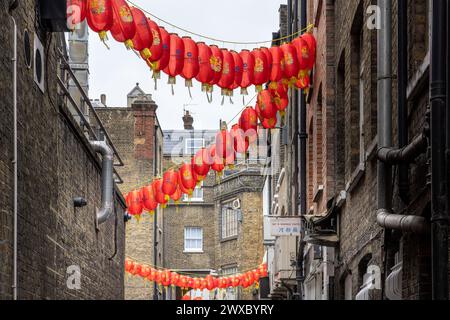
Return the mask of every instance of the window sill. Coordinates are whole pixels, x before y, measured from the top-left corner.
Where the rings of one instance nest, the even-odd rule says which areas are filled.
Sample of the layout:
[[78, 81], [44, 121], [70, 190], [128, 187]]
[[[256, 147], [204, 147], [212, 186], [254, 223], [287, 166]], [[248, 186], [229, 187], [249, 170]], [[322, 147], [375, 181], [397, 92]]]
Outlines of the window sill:
[[184, 250], [183, 253], [186, 254], [204, 254], [204, 251], [188, 251]]
[[352, 175], [351, 180], [351, 181], [346, 184], [346, 190], [345, 190], [347, 193], [351, 193], [358, 184], [364, 175], [365, 173], [365, 163], [360, 163]]
[[220, 239], [222, 240], [219, 242], [224, 243], [232, 241], [238, 240], [238, 236], [234, 236], [232, 237]]

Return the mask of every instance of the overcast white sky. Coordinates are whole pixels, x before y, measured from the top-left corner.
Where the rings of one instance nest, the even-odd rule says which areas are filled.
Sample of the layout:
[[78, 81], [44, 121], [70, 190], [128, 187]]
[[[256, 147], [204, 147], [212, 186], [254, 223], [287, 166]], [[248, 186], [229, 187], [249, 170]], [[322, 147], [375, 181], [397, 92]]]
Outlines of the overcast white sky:
[[[230, 121], [243, 107], [239, 89], [235, 90], [234, 105], [226, 99], [225, 105], [221, 106], [220, 88], [216, 88], [212, 105], [208, 103], [199, 83], [195, 81], [192, 90], [193, 99], [191, 100], [182, 78], [178, 77], [174, 96], [172, 96], [170, 87], [167, 83], [167, 76], [162, 73], [162, 78], [157, 85], [159, 90], [155, 91], [151, 73], [145, 62], [130, 51], [110, 37], [110, 51], [99, 41], [97, 34], [91, 31], [89, 44], [90, 64], [90, 97], [94, 99], [99, 98], [102, 93], [106, 93], [108, 106], [126, 106], [126, 96], [138, 82], [146, 93], [151, 93], [159, 107], [157, 113], [163, 130], [170, 129], [182, 129], [183, 104], [193, 104], [185, 107], [193, 113], [195, 129], [219, 129], [219, 119]], [[199, 0], [191, 1], [169, 0], [131, 0], [136, 4], [159, 17], [181, 27], [197, 33], [225, 40], [238, 41], [261, 41], [270, 40], [273, 32], [279, 30], [279, 18], [278, 11], [280, 4], [285, 4], [287, 0]], [[252, 46], [226, 45], [219, 43], [214, 43], [221, 47], [237, 50], [245, 48], [252, 50]], [[156, 20], [161, 25], [165, 26], [169, 32], [177, 32], [180, 36], [189, 35], [166, 25]], [[192, 36], [194, 40], [214, 44], [213, 42]], [[250, 88], [247, 100], [254, 96], [254, 89]]]

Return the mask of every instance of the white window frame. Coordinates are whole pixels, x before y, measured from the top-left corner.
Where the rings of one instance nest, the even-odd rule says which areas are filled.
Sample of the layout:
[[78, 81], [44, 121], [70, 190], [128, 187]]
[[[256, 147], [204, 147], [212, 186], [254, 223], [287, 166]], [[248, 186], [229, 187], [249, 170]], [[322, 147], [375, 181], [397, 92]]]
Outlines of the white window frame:
[[185, 194], [183, 198], [183, 202], [204, 202], [204, 191], [203, 187], [204, 185], [203, 180], [200, 185], [195, 187], [194, 191], [191, 198], [189, 198], [189, 196]]
[[[205, 147], [205, 139], [203, 138], [186, 138], [185, 143], [185, 150], [186, 154], [194, 154], [201, 149]], [[194, 144], [198, 141], [201, 141], [201, 147], [192, 147], [192, 144], [196, 145]]]
[[220, 217], [221, 221], [221, 227], [220, 234], [222, 240], [226, 240], [236, 238], [238, 235], [239, 221], [238, 211], [232, 209], [232, 200], [231, 202], [223, 203], [221, 207], [221, 213]]
[[[231, 301], [240, 299], [239, 298], [239, 288], [231, 288], [231, 287], [224, 290], [224, 295], [223, 299], [226, 300]], [[231, 267], [223, 267], [221, 271], [221, 275], [222, 277], [233, 276], [238, 274], [238, 268], [237, 266], [233, 266]]]
[[[185, 227], [184, 230], [184, 252], [187, 253], [203, 253], [203, 228], [199, 227]], [[199, 241], [199, 239], [201, 244], [200, 247], [189, 247], [188, 245], [188, 241]], [[193, 230], [200, 231], [200, 236], [192, 235], [192, 232], [191, 233], [188, 238], [188, 231], [193, 231]]]

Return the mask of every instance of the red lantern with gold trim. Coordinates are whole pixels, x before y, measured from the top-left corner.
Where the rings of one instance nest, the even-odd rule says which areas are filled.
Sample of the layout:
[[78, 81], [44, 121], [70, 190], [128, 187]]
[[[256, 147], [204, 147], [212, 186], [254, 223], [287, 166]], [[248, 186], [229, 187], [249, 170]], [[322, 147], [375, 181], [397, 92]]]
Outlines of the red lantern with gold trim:
[[274, 103], [273, 97], [270, 92], [268, 89], [261, 91], [258, 95], [257, 102], [259, 106], [262, 118], [269, 119], [276, 117], [277, 109]]
[[221, 49], [223, 57], [223, 61], [222, 74], [220, 79], [218, 83], [218, 85], [222, 90], [222, 96], [230, 96], [230, 90], [229, 88], [234, 84], [235, 76], [235, 68], [234, 59], [232, 53], [226, 49]]
[[174, 272], [171, 273], [171, 278], [170, 285], [173, 286], [177, 286], [179, 285], [180, 277], [181, 277], [178, 273]]
[[165, 287], [167, 287], [171, 285], [171, 279], [172, 275], [171, 271], [167, 270], [164, 270], [161, 275], [161, 284]]
[[248, 138], [245, 137], [245, 132], [240, 128], [239, 124], [234, 124], [236, 125], [233, 125], [230, 131], [232, 138], [233, 136], [234, 145], [234, 149], [237, 153], [242, 154], [246, 154], [248, 150], [249, 146], [249, 143]]
[[182, 275], [179, 280], [178, 285], [180, 288], [184, 289], [188, 287], [188, 281], [187, 277]]
[[128, 213], [133, 216], [138, 216], [142, 214], [143, 208], [142, 202], [141, 200], [140, 193], [138, 190], [134, 190], [129, 193], [126, 199], [126, 203], [128, 208]]
[[156, 179], [152, 184], [152, 186], [154, 190], [155, 198], [158, 203], [164, 207], [167, 204], [168, 200], [168, 196], [164, 193], [162, 189], [163, 179]]
[[184, 188], [190, 191], [191, 192], [186, 194], [191, 194], [195, 188], [196, 186], [196, 179], [194, 175], [194, 172], [193, 167], [191, 163], [184, 163], [180, 168], [179, 170], [180, 174], [180, 181]]
[[310, 64], [307, 68], [310, 70], [312, 70], [314, 66], [316, 59], [316, 57], [317, 43], [315, 38], [311, 32], [305, 32], [301, 37], [307, 44], [309, 49], [310, 59]]
[[76, 26], [82, 22], [86, 19], [87, 5], [87, 1], [85, 0], [67, 0], [67, 18], [69, 29], [74, 30], [75, 30]]
[[255, 49], [251, 52], [255, 60], [254, 75], [254, 82], [253, 82], [256, 87], [256, 88], [259, 93], [262, 89], [262, 85], [267, 82], [269, 81], [270, 73], [269, 67], [266, 55], [261, 49]]
[[284, 57], [283, 52], [280, 47], [276, 46], [270, 48], [270, 51], [272, 59], [272, 65], [270, 77], [270, 81], [275, 82], [281, 81], [283, 79], [284, 73], [284, 61], [283, 63]]
[[[162, 51], [161, 52], [161, 57], [158, 61], [151, 63], [148, 62], [149, 66], [154, 70], [154, 74], [153, 76], [155, 80], [160, 78], [160, 74], [161, 70], [164, 70], [168, 65], [170, 58], [170, 36], [168, 32], [166, 31], [164, 27], [159, 27], [161, 46]], [[150, 58], [150, 61], [152, 61], [152, 58]]]
[[201, 148], [192, 159], [192, 166], [194, 170], [194, 171], [197, 175], [197, 181], [202, 181], [206, 177], [210, 170], [210, 168], [212, 161], [210, 158], [208, 151], [206, 148]]
[[151, 62], [155, 62], [161, 59], [163, 51], [163, 44], [162, 42], [160, 29], [158, 25], [153, 21], [149, 18], [147, 18], [147, 23], [149, 27], [152, 34], [153, 41], [152, 42], [151, 46], [149, 47], [151, 55], [148, 59]]
[[222, 75], [223, 63], [223, 53], [216, 45], [212, 45], [210, 46], [212, 53], [210, 60], [210, 66], [213, 72], [213, 76], [211, 81], [209, 83], [209, 87], [211, 92], [211, 86], [218, 84], [220, 80]]
[[135, 22], [136, 28], [136, 32], [132, 40], [133, 46], [134, 49], [139, 52], [143, 59], [147, 61], [151, 56], [152, 54], [150, 49], [153, 43], [153, 34], [151, 29], [148, 23], [149, 20], [140, 9], [133, 7], [132, 6], [131, 11]]
[[114, 19], [113, 24], [110, 31], [112, 36], [116, 41], [124, 43], [127, 49], [133, 49], [133, 39], [136, 33], [136, 26], [132, 12], [128, 4], [125, 0], [112, 0], [112, 6], [114, 14]]
[[200, 289], [201, 285], [201, 279], [199, 278], [194, 278], [193, 285], [193, 289], [197, 290]]
[[136, 264], [134, 270], [132, 271], [132, 275], [137, 276], [135, 275], [140, 275], [140, 274], [142, 271], [142, 265], [137, 263]]
[[154, 191], [152, 185], [144, 187], [140, 190], [140, 195], [144, 209], [152, 213], [157, 209], [158, 204], [155, 197]]
[[148, 280], [150, 281], [154, 281], [156, 276], [156, 269], [152, 268], [150, 268], [150, 272], [148, 276], [147, 277]]
[[178, 204], [182, 197], [184, 193], [181, 190], [180, 184], [178, 184], [175, 193], [170, 196], [171, 200], [173, 200], [175, 204]]
[[264, 54], [266, 57], [268, 65], [268, 74], [267, 81], [264, 82], [268, 82], [270, 80], [270, 76], [273, 62], [273, 59], [270, 50], [266, 47], [261, 47], [260, 49]]
[[257, 137], [258, 121], [258, 117], [256, 112], [254, 108], [250, 107], [247, 107], [242, 113], [240, 118], [239, 120], [239, 124], [240, 128], [244, 131], [246, 136], [249, 137], [249, 142], [252, 143], [256, 141]]
[[260, 122], [262, 123], [263, 122], [265, 118], [262, 116], [260, 108], [258, 103], [256, 103], [255, 108], [256, 113]]
[[177, 171], [173, 169], [169, 169], [164, 173], [163, 178], [162, 190], [166, 195], [170, 196], [174, 194], [176, 192], [178, 183], [178, 173]]
[[277, 110], [281, 112], [283, 116], [285, 111], [289, 104], [289, 99], [287, 90], [280, 80], [279, 82], [272, 82], [269, 86], [269, 90], [273, 98], [274, 104], [276, 106]]
[[234, 154], [234, 142], [233, 137], [230, 132], [229, 133], [225, 126], [216, 136], [216, 156], [223, 159], [227, 159], [229, 157], [233, 154]]
[[215, 171], [219, 176], [219, 177], [222, 176], [223, 172], [224, 168], [225, 170], [224, 160], [217, 156], [216, 151], [216, 145], [214, 144], [209, 147], [209, 151], [210, 157], [212, 160], [212, 162], [211, 169]]
[[198, 75], [199, 71], [199, 51], [196, 42], [189, 37], [184, 37], [182, 38], [184, 45], [184, 64], [182, 72], [182, 76], [185, 80], [185, 85], [189, 88], [193, 87], [192, 80], [194, 78]]
[[268, 275], [268, 268], [266, 263], [264, 263], [260, 265], [258, 269], [259, 269], [260, 273], [260, 277], [263, 278], [267, 277]]
[[300, 70], [298, 77], [298, 79], [295, 84], [297, 88], [302, 89], [308, 89], [310, 85], [310, 80], [309, 71], [307, 70]]
[[202, 84], [202, 92], [207, 91], [208, 86], [214, 76], [214, 72], [211, 67], [211, 63], [212, 51], [210, 47], [203, 42], [197, 43], [198, 51], [199, 71], [195, 79]]
[[239, 286], [241, 282], [241, 281], [240, 277], [236, 276], [233, 276], [231, 282], [231, 286], [234, 288], [240, 287]]
[[133, 268], [134, 270], [134, 261], [131, 260], [127, 258], [126, 260], [125, 258], [125, 271], [129, 273], [130, 273]]
[[107, 33], [111, 28], [113, 24], [114, 15], [112, 7], [112, 0], [87, 0], [87, 9], [86, 14], [87, 22], [91, 30], [99, 34], [100, 39], [104, 42], [107, 40]]
[[255, 76], [255, 71], [254, 73], [255, 65], [255, 59], [251, 52], [248, 50], [242, 50], [239, 55], [241, 56], [243, 63], [243, 71], [242, 80], [240, 85], [241, 89], [241, 94], [246, 95], [248, 94], [247, 88], [254, 84]]
[[261, 275], [260, 270], [258, 269], [256, 269], [252, 271], [255, 281], [255, 282], [259, 282]]
[[287, 44], [284, 44], [280, 47], [283, 53], [284, 74], [284, 78], [289, 82], [292, 82], [293, 77], [295, 79], [298, 75], [299, 70], [300, 70], [297, 56], [297, 52], [295, 46], [289, 43], [285, 43]]
[[231, 50], [233, 51], [230, 51], [233, 57], [235, 70], [234, 75], [234, 81], [232, 85], [228, 88], [232, 91], [236, 89], [240, 86], [242, 82], [243, 72], [243, 61], [241, 57], [238, 52]]
[[149, 266], [143, 265], [145, 266], [142, 266], [141, 272], [138, 274], [143, 278], [147, 278], [150, 273], [151, 270]]
[[310, 54], [310, 50], [308, 45], [306, 41], [301, 37], [298, 37], [292, 41], [292, 43], [295, 47], [296, 48], [297, 56], [299, 64], [299, 69], [302, 70], [307, 69], [311, 65], [311, 61], [312, 57]]
[[173, 33], [170, 36], [170, 54], [169, 63], [163, 71], [169, 76], [168, 84], [172, 85], [176, 84], [176, 77], [182, 73], [184, 65], [184, 42], [177, 34]]
[[163, 276], [163, 271], [161, 270], [156, 270], [155, 275], [154, 282], [159, 285], [160, 284], [161, 284]]

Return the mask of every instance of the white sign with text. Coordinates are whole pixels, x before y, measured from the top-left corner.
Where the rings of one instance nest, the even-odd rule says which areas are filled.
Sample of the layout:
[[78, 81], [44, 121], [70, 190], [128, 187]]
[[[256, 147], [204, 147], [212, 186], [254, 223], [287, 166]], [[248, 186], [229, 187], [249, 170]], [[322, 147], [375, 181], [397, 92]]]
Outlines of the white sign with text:
[[277, 237], [284, 236], [301, 236], [301, 222], [299, 217], [291, 217], [287, 218], [281, 217], [271, 217], [270, 220], [270, 228], [271, 236]]

